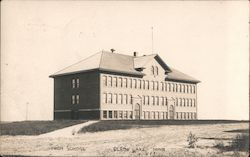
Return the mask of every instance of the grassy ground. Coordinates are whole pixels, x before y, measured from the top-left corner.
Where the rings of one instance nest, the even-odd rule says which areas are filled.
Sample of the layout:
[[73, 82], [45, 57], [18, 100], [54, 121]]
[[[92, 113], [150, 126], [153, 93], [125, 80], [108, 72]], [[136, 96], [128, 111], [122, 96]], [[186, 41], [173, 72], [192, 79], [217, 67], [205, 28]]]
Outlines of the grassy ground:
[[79, 120], [59, 120], [57, 121], [26, 121], [7, 123], [0, 123], [0, 135], [38, 135], [60, 129], [74, 125], [85, 122], [87, 121]]
[[97, 132], [102, 131], [126, 129], [137, 128], [147, 128], [160, 126], [167, 125], [194, 125], [213, 124], [218, 124], [237, 123], [243, 123], [247, 121], [226, 120], [142, 120], [138, 121], [124, 120], [114, 121], [116, 120], [110, 120], [108, 121], [102, 121], [98, 122], [83, 128], [78, 132], [80, 133], [93, 132]]
[[[129, 129], [125, 129], [83, 133], [68, 137], [52, 137], [30, 136], [0, 136], [0, 155], [13, 155], [46, 156], [129, 156], [133, 157], [142, 156], [167, 156], [171, 157], [180, 156], [190, 157], [194, 156], [198, 157], [233, 157], [237, 156], [248, 157], [249, 153], [246, 149], [249, 150], [249, 146], [247, 142], [249, 135], [249, 122], [224, 122], [213, 124], [216, 122], [207, 122], [207, 125], [203, 120], [203, 124], [175, 125], [156, 125], [152, 122], [147, 122], [149, 125], [138, 128], [136, 126]], [[198, 138], [194, 148], [190, 148], [187, 138], [189, 136], [190, 132]], [[122, 124], [133, 125], [138, 125], [138, 123], [146, 123], [146, 122], [126, 121], [118, 121]], [[102, 122], [102, 124], [113, 123], [118, 124], [112, 121]], [[243, 150], [237, 148], [247, 148]], [[186, 123], [192, 123], [187, 121]]]

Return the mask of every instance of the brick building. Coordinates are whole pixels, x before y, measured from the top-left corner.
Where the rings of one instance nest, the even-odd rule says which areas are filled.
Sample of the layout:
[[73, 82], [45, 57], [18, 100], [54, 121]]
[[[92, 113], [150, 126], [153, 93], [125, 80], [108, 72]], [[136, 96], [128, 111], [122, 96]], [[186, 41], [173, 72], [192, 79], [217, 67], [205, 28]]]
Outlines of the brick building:
[[157, 119], [161, 120], [170, 119], [197, 119], [197, 84], [199, 81], [169, 66], [156, 54], [139, 56], [136, 52], [131, 56], [110, 52], [102, 51], [91, 56], [56, 73], [50, 76], [54, 79], [54, 119], [99, 119], [103, 120], [136, 119]]

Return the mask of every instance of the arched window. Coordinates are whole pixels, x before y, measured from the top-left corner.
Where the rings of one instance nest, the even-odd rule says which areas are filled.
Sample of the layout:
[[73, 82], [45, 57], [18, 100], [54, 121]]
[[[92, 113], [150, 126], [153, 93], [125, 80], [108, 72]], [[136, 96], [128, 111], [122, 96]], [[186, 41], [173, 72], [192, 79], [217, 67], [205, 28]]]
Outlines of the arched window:
[[155, 66], [155, 75], [158, 75], [158, 68], [159, 67]]
[[154, 75], [154, 66], [151, 66], [151, 74]]

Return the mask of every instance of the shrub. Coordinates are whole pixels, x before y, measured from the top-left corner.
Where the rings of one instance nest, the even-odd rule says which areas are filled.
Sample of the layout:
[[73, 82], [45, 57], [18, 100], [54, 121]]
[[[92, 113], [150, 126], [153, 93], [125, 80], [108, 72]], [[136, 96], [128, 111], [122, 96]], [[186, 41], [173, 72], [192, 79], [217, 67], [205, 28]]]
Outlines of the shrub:
[[196, 143], [198, 140], [198, 138], [194, 135], [196, 134], [194, 134], [191, 132], [190, 132], [187, 138], [187, 140], [189, 148], [195, 148], [196, 147]]
[[249, 151], [249, 134], [237, 134], [233, 140], [232, 139], [231, 149], [235, 150], [244, 151]]

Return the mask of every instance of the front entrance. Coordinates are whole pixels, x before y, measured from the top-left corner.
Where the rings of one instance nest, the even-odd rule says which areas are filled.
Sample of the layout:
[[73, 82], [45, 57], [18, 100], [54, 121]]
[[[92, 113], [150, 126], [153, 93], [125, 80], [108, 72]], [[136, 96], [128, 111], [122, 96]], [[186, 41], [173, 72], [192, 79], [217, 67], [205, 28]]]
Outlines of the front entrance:
[[78, 119], [78, 110], [72, 110], [71, 113], [71, 119], [76, 120]]
[[135, 118], [135, 119], [139, 120], [140, 118], [140, 105], [137, 103], [135, 106], [134, 112]]
[[174, 119], [174, 106], [172, 104], [169, 108], [169, 119]]

